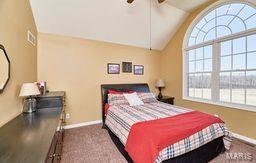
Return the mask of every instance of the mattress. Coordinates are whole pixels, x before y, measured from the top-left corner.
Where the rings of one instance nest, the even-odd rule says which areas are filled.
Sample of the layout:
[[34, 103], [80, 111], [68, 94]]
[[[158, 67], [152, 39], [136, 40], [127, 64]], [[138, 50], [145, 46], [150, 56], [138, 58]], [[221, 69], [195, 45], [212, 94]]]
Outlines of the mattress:
[[[109, 108], [105, 123], [108, 127], [120, 140], [124, 146], [125, 146], [131, 127], [134, 123], [169, 117], [193, 111], [193, 110], [164, 103], [160, 102], [154, 103], [146, 103], [140, 106], [118, 105], [113, 105]], [[186, 138], [168, 146], [160, 151], [159, 155], [155, 161], [156, 163], [161, 162], [165, 160], [179, 156], [183, 154], [191, 151], [198, 148], [219, 137], [223, 137], [226, 149], [228, 149], [230, 145], [231, 137], [230, 133], [228, 132], [227, 128], [224, 123], [217, 123], [211, 125], [192, 135]]]

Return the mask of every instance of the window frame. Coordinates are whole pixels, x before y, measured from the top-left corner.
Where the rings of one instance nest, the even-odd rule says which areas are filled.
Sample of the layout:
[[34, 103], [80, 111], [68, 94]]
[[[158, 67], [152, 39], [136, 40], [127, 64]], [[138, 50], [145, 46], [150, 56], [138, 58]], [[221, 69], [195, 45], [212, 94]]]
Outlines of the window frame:
[[[229, 102], [224, 102], [219, 99], [220, 94], [219, 83], [220, 85], [219, 79], [220, 75], [220, 43], [226, 41], [232, 40], [238, 38], [245, 37], [251, 35], [256, 34], [256, 28], [251, 29], [225, 36], [212, 40], [200, 43], [195, 45], [189, 46], [189, 39], [194, 28], [201, 19], [213, 10], [221, 6], [232, 3], [242, 3], [250, 6], [255, 8], [256, 10], [256, 4], [243, 0], [244, 1], [238, 0], [221, 0], [219, 1], [214, 3], [202, 11], [197, 15], [189, 26], [186, 32], [183, 42], [182, 56], [183, 58], [183, 79], [182, 98], [185, 100], [209, 104], [221, 106], [243, 110], [252, 111], [252, 112], [256, 112], [256, 106], [254, 106], [246, 104], [241, 104]], [[188, 94], [188, 86], [187, 88], [188, 82], [189, 73], [188, 66], [188, 54], [189, 50], [191, 50], [206, 46], [210, 46], [208, 45], [212, 45], [213, 49], [212, 58], [213, 61], [212, 66], [212, 82], [211, 86], [212, 100], [194, 97], [190, 97]]]

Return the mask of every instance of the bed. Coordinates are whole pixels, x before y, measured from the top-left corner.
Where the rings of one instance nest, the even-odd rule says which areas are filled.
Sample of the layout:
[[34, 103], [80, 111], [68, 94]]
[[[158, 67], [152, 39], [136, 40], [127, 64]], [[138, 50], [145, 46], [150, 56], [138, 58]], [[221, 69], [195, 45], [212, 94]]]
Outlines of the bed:
[[[130, 131], [131, 125], [132, 127], [134, 123], [138, 122], [134, 116], [143, 115], [145, 111], [145, 109], [149, 109], [152, 117], [156, 116], [157, 119], [173, 116], [186, 113], [191, 111], [190, 109], [174, 106], [160, 102], [146, 104], [142, 106], [138, 107], [121, 106], [112, 106], [107, 115], [105, 109], [105, 105], [108, 101], [108, 90], [114, 90], [122, 92], [127, 92], [131, 91], [138, 92], [150, 92], [148, 84], [144, 83], [140, 83], [138, 84], [109, 84], [101, 85], [102, 101], [102, 114], [103, 128], [108, 130], [110, 136], [113, 141], [122, 155], [126, 158], [127, 162], [132, 163], [133, 161], [125, 149], [125, 145]], [[154, 162], [165, 162], [163, 163], [172, 162], [189, 162], [202, 163], [210, 161], [221, 153], [224, 152], [227, 147], [227, 145], [225, 149], [225, 143], [230, 142], [230, 136], [224, 124], [214, 124], [201, 131], [192, 135], [185, 139], [169, 145], [160, 151], [158, 156]], [[132, 113], [133, 116], [129, 117], [130, 116], [124, 113], [133, 111], [131, 110], [136, 109]], [[127, 118], [128, 119], [132, 119], [132, 122], [128, 122]], [[124, 123], [127, 125], [119, 125]]]

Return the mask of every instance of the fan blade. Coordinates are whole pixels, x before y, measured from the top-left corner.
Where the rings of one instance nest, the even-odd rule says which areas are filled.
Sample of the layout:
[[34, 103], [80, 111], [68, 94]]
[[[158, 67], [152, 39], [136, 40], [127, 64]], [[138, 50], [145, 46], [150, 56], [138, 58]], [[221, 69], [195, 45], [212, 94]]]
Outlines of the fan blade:
[[127, 3], [131, 3], [135, 0], [127, 0]]
[[166, 0], [158, 0], [159, 3], [161, 3], [165, 1]]

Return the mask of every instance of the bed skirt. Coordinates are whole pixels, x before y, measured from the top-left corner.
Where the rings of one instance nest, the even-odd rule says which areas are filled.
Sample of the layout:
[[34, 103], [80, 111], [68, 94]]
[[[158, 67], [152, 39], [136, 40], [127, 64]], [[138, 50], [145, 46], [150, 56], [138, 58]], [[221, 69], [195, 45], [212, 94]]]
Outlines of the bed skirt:
[[[225, 152], [225, 149], [223, 141], [223, 137], [220, 137], [194, 150], [179, 156], [163, 161], [163, 163], [206, 163], [218, 156], [221, 153]], [[118, 149], [123, 156], [124, 156], [128, 163], [133, 163], [132, 159], [131, 159], [126, 151], [124, 146], [116, 135], [106, 126], [103, 127], [106, 129], [107, 129], [112, 140], [115, 144]]]

